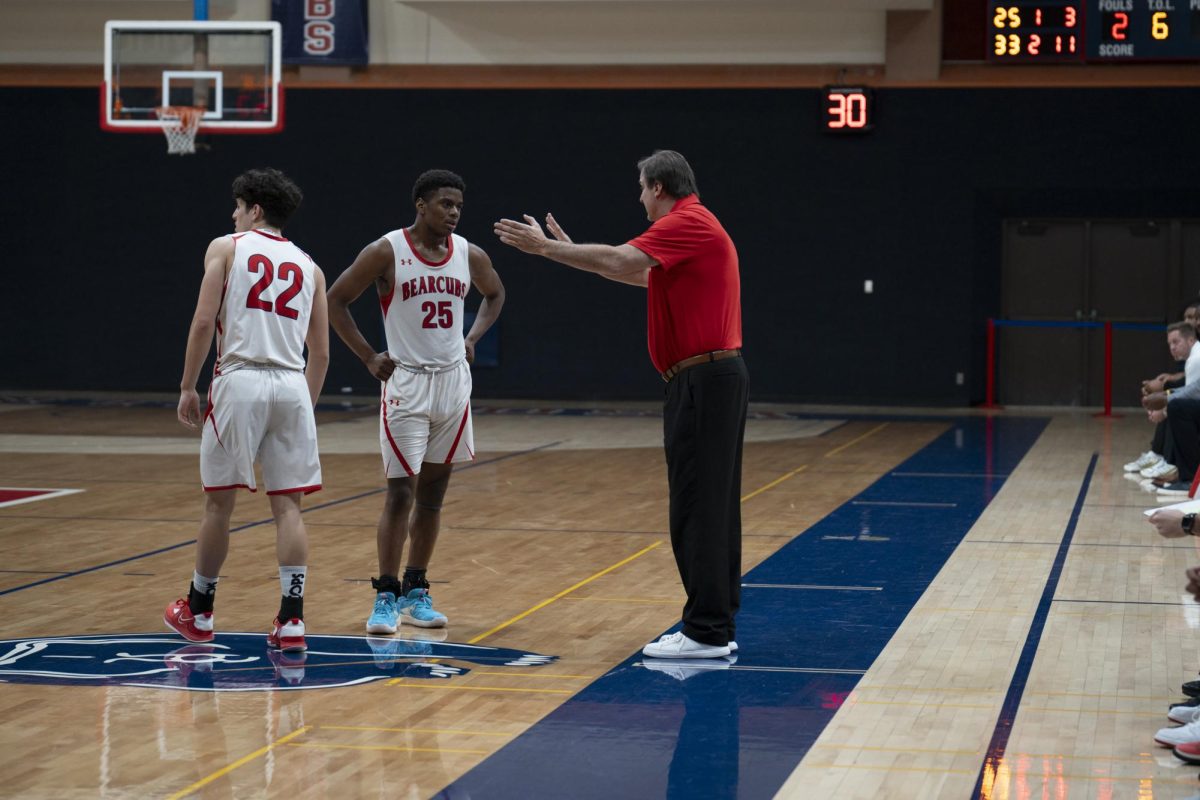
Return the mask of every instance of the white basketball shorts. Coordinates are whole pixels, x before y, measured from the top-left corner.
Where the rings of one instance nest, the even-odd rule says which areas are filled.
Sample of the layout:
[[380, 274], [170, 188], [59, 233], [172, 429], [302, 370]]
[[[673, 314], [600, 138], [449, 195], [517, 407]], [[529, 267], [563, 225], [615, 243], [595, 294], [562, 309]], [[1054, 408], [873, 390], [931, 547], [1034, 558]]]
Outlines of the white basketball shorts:
[[380, 442], [386, 477], [391, 478], [411, 476], [420, 472], [422, 463], [456, 463], [474, 460], [473, 426], [470, 399], [472, 384], [470, 368], [465, 360], [443, 372], [414, 372], [398, 365], [383, 387], [381, 406]]
[[268, 494], [308, 493], [320, 490], [322, 480], [313, 407], [304, 374], [294, 369], [243, 367], [213, 378], [209, 395], [209, 409], [204, 421], [200, 461], [202, 481], [205, 491], [241, 488], [257, 491], [254, 463], [259, 462]]

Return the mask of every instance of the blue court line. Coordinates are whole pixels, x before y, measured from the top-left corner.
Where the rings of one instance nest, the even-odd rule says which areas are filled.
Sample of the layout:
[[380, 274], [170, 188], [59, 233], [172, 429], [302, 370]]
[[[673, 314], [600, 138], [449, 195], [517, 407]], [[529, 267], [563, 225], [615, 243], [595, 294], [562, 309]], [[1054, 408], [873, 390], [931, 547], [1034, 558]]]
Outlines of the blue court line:
[[[773, 797], [916, 605], [918, 600], [1045, 428], [1045, 417], [962, 417], [903, 463], [902, 468], [934, 477], [914, 480], [887, 473], [743, 576], [742, 607], [737, 619], [738, 658], [731, 669], [697, 668], [669, 660], [644, 659], [637, 651], [434, 796], [440, 800], [471, 796], [499, 800], [666, 798], [670, 800]], [[752, 584], [873, 585], [883, 591], [791, 591], [756, 587]], [[856, 506], [853, 501], [953, 502], [955, 507]], [[971, 472], [970, 481], [953, 476]], [[824, 533], [847, 534], [833, 540]]]
[[1043, 593], [994, 729], [992, 738], [972, 793], [973, 798], [993, 797], [992, 786], [984, 793], [983, 783], [988, 775], [995, 776], [1001, 767], [1020, 704], [1032, 667], [1066, 558], [1071, 544], [1099, 455], [1094, 452], [1087, 468], [1073, 509], [1044, 587]]
[[[168, 552], [194, 544], [197, 540], [191, 539], [183, 542], [120, 559], [74, 571], [64, 573], [49, 578], [0, 591], [0, 596], [101, 570]], [[562, 441], [556, 441], [541, 446], [508, 454], [484, 461], [477, 461], [455, 470], [460, 472], [539, 451], [558, 445]], [[302, 514], [324, 509], [376, 495], [386, 491], [386, 486], [377, 489], [303, 509]], [[230, 530], [230, 535], [252, 528], [274, 522], [273, 517], [252, 522]]]

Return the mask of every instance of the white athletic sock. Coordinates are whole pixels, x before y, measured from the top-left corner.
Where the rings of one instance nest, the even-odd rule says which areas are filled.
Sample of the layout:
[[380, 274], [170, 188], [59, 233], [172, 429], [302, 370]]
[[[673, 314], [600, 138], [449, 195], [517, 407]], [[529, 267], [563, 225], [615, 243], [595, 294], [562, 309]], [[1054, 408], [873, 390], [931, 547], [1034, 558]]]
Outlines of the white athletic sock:
[[284, 597], [303, 598], [306, 580], [307, 566], [279, 566], [281, 593]]
[[214, 594], [220, 577], [209, 577], [203, 576], [194, 571], [192, 582], [197, 591], [203, 594]]

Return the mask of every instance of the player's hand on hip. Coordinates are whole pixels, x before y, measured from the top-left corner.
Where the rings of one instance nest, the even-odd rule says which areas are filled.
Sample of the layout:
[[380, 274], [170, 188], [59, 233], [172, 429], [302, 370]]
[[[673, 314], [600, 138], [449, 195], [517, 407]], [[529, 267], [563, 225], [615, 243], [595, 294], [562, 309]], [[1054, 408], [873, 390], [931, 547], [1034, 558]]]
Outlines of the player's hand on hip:
[[194, 390], [182, 390], [177, 408], [177, 419], [186, 426], [193, 429], [197, 428], [201, 420], [198, 393]]
[[473, 364], [475, 360], [475, 342], [468, 338], [464, 340], [466, 361], [470, 364]]
[[534, 218], [527, 214], [523, 216], [525, 223], [505, 218], [494, 224], [494, 232], [502, 242], [525, 252], [533, 254], [542, 254], [548, 241], [543, 230]]
[[366, 364], [369, 371], [377, 380], [386, 381], [390, 378], [395, 368], [395, 364], [387, 353], [376, 353]]
[[573, 243], [572, 239], [562, 228], [551, 213], [547, 213], [546, 218], [546, 226], [555, 239], [567, 243]]

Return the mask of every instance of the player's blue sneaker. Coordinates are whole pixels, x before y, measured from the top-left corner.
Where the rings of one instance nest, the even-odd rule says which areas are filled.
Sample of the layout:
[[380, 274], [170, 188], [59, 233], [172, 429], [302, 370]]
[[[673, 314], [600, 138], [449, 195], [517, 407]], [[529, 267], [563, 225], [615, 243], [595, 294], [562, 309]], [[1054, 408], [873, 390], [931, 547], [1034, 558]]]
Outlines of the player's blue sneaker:
[[366, 624], [366, 632], [377, 634], [381, 633], [394, 634], [399, 624], [399, 610], [395, 594], [388, 592], [379, 592], [375, 600], [373, 611]]
[[427, 589], [419, 588], [409, 592], [407, 596], [400, 601], [400, 611], [403, 621], [416, 626], [428, 628], [444, 627], [448, 621], [446, 616], [433, 608], [431, 598]]

